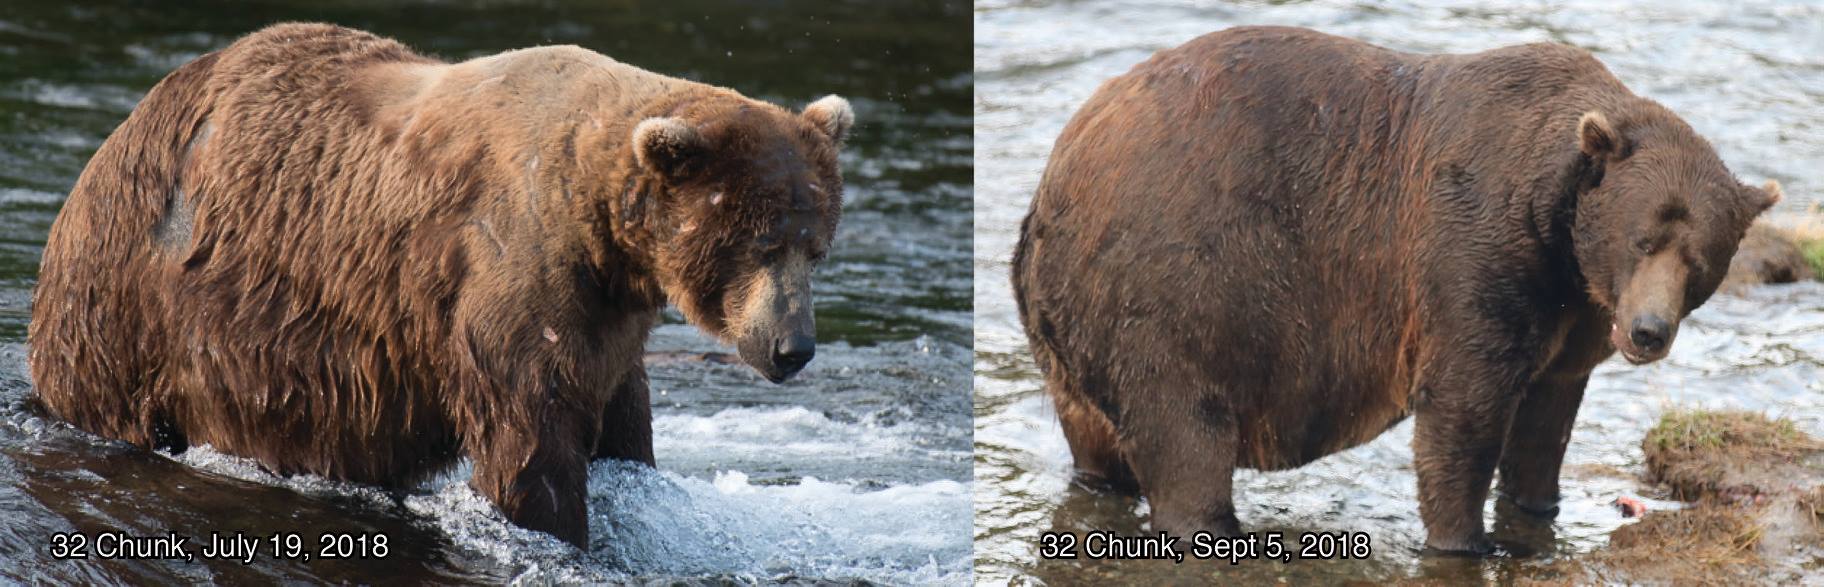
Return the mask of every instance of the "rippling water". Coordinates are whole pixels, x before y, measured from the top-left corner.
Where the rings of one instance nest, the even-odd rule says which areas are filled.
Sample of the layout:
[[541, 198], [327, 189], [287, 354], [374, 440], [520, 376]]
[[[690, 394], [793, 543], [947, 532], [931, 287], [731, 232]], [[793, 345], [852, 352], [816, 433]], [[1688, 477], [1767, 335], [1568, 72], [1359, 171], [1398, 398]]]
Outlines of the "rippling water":
[[[0, 582], [371, 581], [380, 577], [413, 581], [602, 580], [689, 578], [882, 581], [892, 583], [960, 583], [970, 577], [970, 249], [971, 139], [968, 5], [962, 3], [774, 1], [761, 6], [701, 0], [593, 2], [557, 1], [244, 3], [0, 2]], [[770, 386], [743, 366], [700, 360], [704, 353], [728, 352], [672, 319], [649, 343], [658, 471], [611, 464], [595, 466], [590, 482], [592, 550], [582, 551], [507, 524], [466, 485], [466, 467], [400, 494], [308, 477], [273, 478], [248, 461], [199, 448], [176, 456], [146, 454], [45, 419], [30, 407], [23, 344], [34, 274], [49, 225], [86, 160], [149, 87], [172, 68], [264, 25], [285, 20], [326, 21], [374, 31], [451, 61], [539, 44], [577, 44], [655, 71], [735, 88], [749, 96], [795, 106], [832, 92], [851, 99], [860, 122], [842, 159], [849, 197], [832, 257], [816, 275], [820, 356], [786, 386]], [[375, 560], [195, 564], [141, 561], [81, 564], [52, 560], [47, 553], [52, 532], [115, 529], [137, 534], [289, 531], [386, 532], [394, 555]]]
[[1655, 507], [1673, 507], [1634, 479], [1641, 469], [1638, 441], [1662, 411], [1670, 407], [1743, 408], [1791, 417], [1814, 436], [1824, 431], [1824, 287], [1816, 283], [1756, 288], [1737, 296], [1718, 295], [1688, 320], [1670, 358], [1639, 369], [1612, 360], [1594, 373], [1567, 456], [1561, 513], [1551, 528], [1492, 528], [1497, 542], [1544, 548], [1535, 557], [1483, 560], [1419, 557], [1424, 532], [1417, 515], [1408, 421], [1371, 443], [1296, 470], [1272, 473], [1241, 472], [1236, 479], [1238, 514], [1251, 531], [1368, 531], [1376, 554], [1369, 561], [1185, 565], [1145, 563], [1037, 561], [1036, 541], [1041, 531], [1102, 529], [1141, 534], [1144, 506], [1132, 499], [1093, 494], [1070, 484], [1070, 455], [1026, 348], [1007, 280], [1011, 249], [1055, 136], [1097, 85], [1157, 52], [1214, 30], [1248, 23], [1306, 26], [1412, 52], [1469, 52], [1525, 42], [1556, 41], [1591, 49], [1633, 90], [1670, 106], [1712, 141], [1735, 172], [1748, 181], [1780, 180], [1788, 197], [1776, 212], [1802, 211], [1824, 198], [1824, 4], [1791, 2], [1603, 1], [1367, 2], [1339, 0], [1300, 2], [1072, 2], [988, 0], [976, 5], [976, 239], [975, 492], [977, 580], [996, 583], [1035, 579], [1063, 584], [1115, 580], [1158, 584], [1214, 575], [1247, 581], [1427, 578], [1454, 580], [1506, 580], [1546, 562], [1598, 548], [1624, 519], [1606, 504], [1621, 495], [1643, 496]]

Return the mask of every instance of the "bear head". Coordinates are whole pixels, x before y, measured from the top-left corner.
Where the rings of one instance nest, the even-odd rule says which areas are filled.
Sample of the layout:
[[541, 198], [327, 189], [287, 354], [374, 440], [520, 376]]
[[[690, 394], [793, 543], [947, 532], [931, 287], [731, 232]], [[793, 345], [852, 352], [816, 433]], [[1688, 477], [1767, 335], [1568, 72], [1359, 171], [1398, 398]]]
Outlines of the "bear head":
[[1642, 101], [1625, 108], [1583, 113], [1576, 127], [1576, 144], [1588, 172], [1576, 205], [1573, 234], [1575, 254], [1591, 299], [1613, 317], [1609, 343], [1634, 365], [1662, 359], [1668, 353], [1681, 319], [1707, 300], [1723, 280], [1739, 243], [1755, 217], [1781, 199], [1777, 182], [1758, 188], [1744, 185], [1729, 172], [1710, 144], [1664, 107]]
[[735, 97], [701, 100], [682, 106], [668, 116], [644, 119], [632, 129], [631, 144], [638, 167], [655, 182], [649, 193], [658, 201], [647, 226], [654, 226], [652, 263], [655, 275], [670, 303], [702, 330], [737, 347], [741, 359], [773, 383], [783, 382], [808, 364], [816, 349], [810, 278], [814, 267], [826, 257], [840, 216], [843, 190], [836, 154], [854, 120], [848, 101], [830, 95], [795, 113], [767, 104]]

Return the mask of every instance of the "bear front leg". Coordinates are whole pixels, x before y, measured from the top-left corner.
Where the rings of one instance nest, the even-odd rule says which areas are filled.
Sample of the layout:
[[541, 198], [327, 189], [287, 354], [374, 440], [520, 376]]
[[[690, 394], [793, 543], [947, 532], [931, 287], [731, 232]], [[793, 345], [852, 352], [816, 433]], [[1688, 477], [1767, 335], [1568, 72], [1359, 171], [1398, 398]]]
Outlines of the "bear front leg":
[[[1416, 423], [1413, 443], [1415, 468], [1418, 476], [1420, 514], [1427, 531], [1427, 547], [1436, 551], [1490, 554], [1495, 548], [1485, 533], [1483, 510], [1516, 402], [1517, 390], [1509, 391], [1500, 377], [1489, 377], [1476, 383], [1437, 388], [1416, 405]], [[1487, 373], [1480, 364], [1468, 371]]]
[[591, 459], [611, 458], [639, 462], [650, 466], [654, 465], [651, 409], [648, 380], [642, 364], [636, 364], [632, 370], [613, 392], [602, 413], [598, 436]]
[[1581, 376], [1548, 376], [1533, 384], [1521, 400], [1507, 435], [1499, 466], [1501, 495], [1528, 514], [1546, 518], [1554, 517], [1558, 510], [1560, 469], [1588, 378], [1586, 374]]
[[[1149, 503], [1153, 529], [1184, 537], [1203, 530], [1219, 536], [1239, 536], [1240, 530], [1232, 500], [1232, 482], [1240, 433], [1231, 412], [1184, 408], [1183, 404], [1161, 399], [1173, 395], [1164, 392], [1165, 385], [1126, 386], [1127, 395], [1137, 400], [1123, 409], [1119, 426], [1120, 450]], [[1207, 398], [1192, 405], [1211, 406], [1214, 399]], [[1175, 383], [1180, 386], [1190, 379], [1179, 379]]]
[[1546, 369], [1530, 384], [1520, 402], [1507, 434], [1499, 467], [1500, 495], [1517, 510], [1539, 518], [1556, 517], [1560, 470], [1591, 369], [1612, 353], [1607, 337], [1614, 321], [1608, 314], [1587, 307], [1572, 318], [1575, 322], [1564, 336], [1563, 345]]
[[556, 398], [538, 394], [544, 398], [541, 406], [528, 411], [534, 416], [527, 422], [498, 421], [487, 433], [480, 446], [469, 451], [475, 467], [470, 485], [496, 505], [507, 519], [518, 526], [547, 533], [583, 549], [588, 547], [587, 500], [586, 482], [589, 450], [595, 437], [598, 410], [582, 410], [560, 406]]

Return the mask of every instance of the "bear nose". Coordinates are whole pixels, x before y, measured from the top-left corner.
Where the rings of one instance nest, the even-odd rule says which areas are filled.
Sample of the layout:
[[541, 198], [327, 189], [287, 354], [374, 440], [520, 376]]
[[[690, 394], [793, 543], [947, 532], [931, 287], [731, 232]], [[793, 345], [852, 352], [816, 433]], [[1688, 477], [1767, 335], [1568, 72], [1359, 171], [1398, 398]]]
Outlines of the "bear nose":
[[1633, 322], [1630, 339], [1636, 348], [1645, 353], [1658, 353], [1664, 349], [1669, 336], [1670, 324], [1657, 316], [1649, 314], [1637, 317]]
[[800, 333], [784, 337], [775, 346], [773, 359], [774, 363], [783, 373], [784, 377], [789, 377], [795, 374], [811, 361], [815, 354], [815, 340], [811, 335]]

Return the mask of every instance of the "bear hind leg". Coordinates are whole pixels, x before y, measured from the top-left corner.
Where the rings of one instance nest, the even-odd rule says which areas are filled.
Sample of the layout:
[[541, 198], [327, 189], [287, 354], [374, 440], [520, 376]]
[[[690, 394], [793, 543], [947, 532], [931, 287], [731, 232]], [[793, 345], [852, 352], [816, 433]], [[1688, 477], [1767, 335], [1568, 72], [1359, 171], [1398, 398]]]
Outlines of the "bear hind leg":
[[1051, 394], [1061, 426], [1071, 450], [1079, 482], [1089, 486], [1128, 495], [1137, 494], [1139, 490], [1131, 469], [1121, 455], [1118, 436], [1113, 424], [1103, 412], [1078, 396], [1069, 392], [1055, 392]]
[[[1220, 536], [1236, 536], [1241, 532], [1233, 502], [1232, 486], [1239, 442], [1239, 428], [1232, 412], [1217, 408], [1214, 395], [1206, 395], [1198, 404], [1201, 409], [1185, 409], [1174, 402], [1158, 401], [1132, 402], [1121, 415], [1123, 422], [1135, 423], [1120, 428], [1119, 443], [1122, 454], [1150, 505], [1153, 529], [1187, 537], [1198, 531], [1207, 531]], [[1170, 394], [1131, 394], [1159, 398]], [[1159, 389], [1161, 385], [1135, 387]]]
[[166, 450], [173, 454], [180, 454], [186, 452], [189, 446], [188, 438], [173, 420], [162, 409], [148, 414], [143, 428], [150, 430], [150, 448], [157, 450]]

